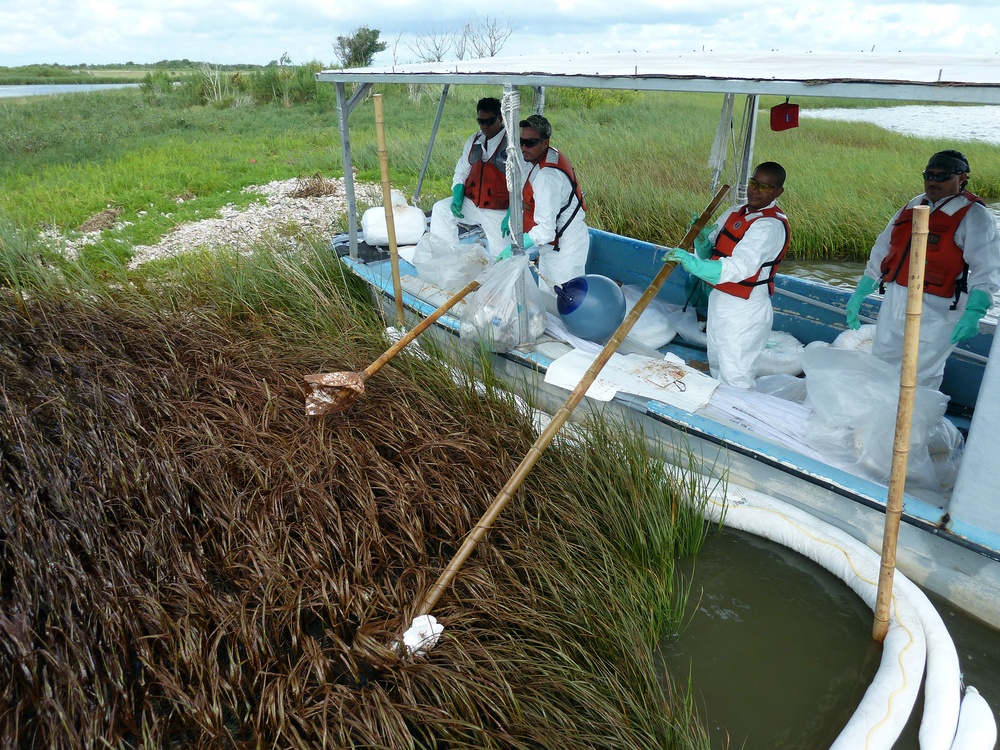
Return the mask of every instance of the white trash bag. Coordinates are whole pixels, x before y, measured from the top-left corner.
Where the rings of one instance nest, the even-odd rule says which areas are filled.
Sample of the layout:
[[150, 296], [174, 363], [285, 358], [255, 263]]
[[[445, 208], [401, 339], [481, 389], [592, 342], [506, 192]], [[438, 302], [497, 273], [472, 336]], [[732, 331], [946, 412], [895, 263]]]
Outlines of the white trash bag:
[[[670, 343], [675, 337], [677, 332], [675, 323], [670, 314], [675, 310], [679, 309], [660, 300], [653, 298], [630, 330], [628, 336], [647, 347], [657, 349]], [[625, 285], [620, 288], [626, 300], [626, 315], [632, 310], [645, 291], [645, 288], [634, 285]]]
[[804, 348], [803, 344], [790, 334], [782, 331], [772, 330], [768, 337], [765, 347], [758, 361], [758, 375], [765, 376], [782, 374], [796, 376], [801, 375], [803, 371], [801, 359]]
[[[402, 194], [396, 190], [391, 190], [391, 200], [396, 246], [416, 244], [426, 230], [426, 218], [423, 212], [418, 208], [408, 205]], [[362, 217], [361, 224], [365, 242], [371, 246], [389, 246], [389, 239], [384, 205], [367, 209]]]
[[544, 296], [530, 270], [530, 262], [526, 255], [514, 255], [492, 265], [478, 277], [480, 287], [469, 300], [461, 319], [460, 334], [463, 339], [483, 342], [490, 351], [504, 353], [522, 345], [534, 342], [545, 330], [547, 319]]

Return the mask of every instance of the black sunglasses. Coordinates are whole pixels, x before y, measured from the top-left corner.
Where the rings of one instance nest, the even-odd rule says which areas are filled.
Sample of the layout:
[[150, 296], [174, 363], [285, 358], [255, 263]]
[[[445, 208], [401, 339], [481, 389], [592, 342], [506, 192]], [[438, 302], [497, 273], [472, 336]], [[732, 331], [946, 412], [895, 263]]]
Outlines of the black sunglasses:
[[528, 148], [533, 148], [540, 144], [544, 139], [540, 138], [520, 138], [520, 146]]
[[491, 126], [495, 124], [499, 118], [498, 116], [494, 116], [490, 118], [476, 118], [479, 125], [486, 127]]
[[956, 175], [950, 172], [935, 172], [925, 171], [922, 173], [925, 181], [929, 181], [941, 183], [950, 179]]

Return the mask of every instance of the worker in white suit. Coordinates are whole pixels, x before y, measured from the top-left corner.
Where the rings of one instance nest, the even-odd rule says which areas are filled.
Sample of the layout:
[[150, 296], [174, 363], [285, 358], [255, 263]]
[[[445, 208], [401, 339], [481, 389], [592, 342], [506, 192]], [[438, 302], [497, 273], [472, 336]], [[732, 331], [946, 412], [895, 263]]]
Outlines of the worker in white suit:
[[467, 140], [456, 165], [452, 181], [452, 197], [435, 203], [432, 209], [430, 232], [447, 239], [452, 244], [458, 245], [458, 223], [482, 226], [487, 242], [487, 251], [492, 261], [507, 244], [502, 236], [501, 225], [509, 206], [509, 193], [506, 180], [507, 136], [501, 113], [501, 103], [497, 98], [485, 97], [477, 102], [477, 121], [480, 129]]
[[788, 219], [775, 201], [784, 191], [785, 169], [777, 162], [765, 162], [757, 166], [748, 183], [746, 204], [730, 207], [716, 223], [702, 230], [695, 242], [695, 255], [675, 247], [664, 259], [681, 264], [687, 272], [713, 285], [708, 301], [706, 334], [708, 359], [712, 376], [733, 387], [749, 389], [754, 386], [761, 356], [771, 333], [773, 314], [771, 299], [777, 269], [789, 246], [790, 234]]
[[938, 390], [943, 379], [946, 362], [955, 345], [977, 334], [980, 321], [992, 304], [993, 297], [1000, 288], [1000, 240], [995, 219], [981, 199], [966, 189], [971, 169], [964, 154], [953, 149], [932, 154], [923, 173], [924, 191], [900, 209], [875, 241], [866, 268], [847, 306], [847, 323], [850, 328], [860, 328], [858, 315], [863, 299], [880, 285], [884, 288], [884, 298], [879, 311], [872, 353], [890, 364], [901, 366], [907, 297], [913, 208], [920, 205], [929, 206], [927, 251], [926, 255], [917, 369], [917, 384]]

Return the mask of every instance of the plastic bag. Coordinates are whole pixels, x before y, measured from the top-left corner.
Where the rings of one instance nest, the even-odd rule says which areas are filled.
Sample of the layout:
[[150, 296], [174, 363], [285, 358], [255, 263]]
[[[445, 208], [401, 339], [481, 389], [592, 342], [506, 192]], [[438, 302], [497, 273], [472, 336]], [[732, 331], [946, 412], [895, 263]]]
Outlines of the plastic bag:
[[807, 395], [807, 384], [804, 378], [781, 373], [758, 377], [755, 381], [753, 390], [798, 403], [804, 403]]
[[[643, 345], [653, 349], [657, 349], [671, 342], [676, 335], [676, 327], [670, 315], [675, 307], [654, 298], [638, 318], [628, 335]], [[633, 285], [624, 285], [621, 289], [626, 301], [626, 314], [632, 310], [646, 289]]]
[[764, 349], [758, 361], [758, 375], [765, 376], [783, 374], [796, 376], [803, 373], [801, 362], [801, 357], [804, 347], [794, 336], [782, 331], [771, 331]]
[[460, 323], [460, 334], [463, 339], [482, 342], [491, 351], [501, 353], [508, 352], [519, 346], [533, 342], [544, 332], [547, 320], [544, 298], [530, 269], [530, 262], [526, 255], [515, 255], [495, 263], [479, 276], [480, 287], [467, 304]]
[[842, 349], [855, 350], [871, 353], [873, 344], [876, 325], [866, 324], [857, 329], [848, 329], [840, 333], [831, 344], [831, 346]]
[[[393, 190], [391, 196], [394, 230], [397, 246], [415, 244], [426, 231], [426, 217], [420, 209], [407, 204], [405, 199], [399, 191]], [[367, 209], [362, 217], [361, 224], [365, 242], [372, 246], [389, 246], [389, 240], [384, 205]]]
[[423, 235], [417, 243], [412, 262], [420, 278], [450, 291], [457, 291], [476, 278], [485, 270], [489, 262], [485, 248], [479, 244], [464, 245], [451, 243], [448, 239], [436, 234], [428, 233]]
[[[807, 388], [806, 404], [812, 409], [807, 428], [807, 443], [817, 450], [858, 468], [862, 473], [879, 482], [888, 483], [891, 466], [899, 388], [897, 369], [872, 355], [856, 350], [846, 350], [833, 347], [807, 347], [802, 356]], [[942, 489], [929, 449], [931, 435], [944, 417], [948, 397], [938, 391], [918, 386], [915, 390], [906, 481], [906, 489], [927, 488], [938, 492]]]

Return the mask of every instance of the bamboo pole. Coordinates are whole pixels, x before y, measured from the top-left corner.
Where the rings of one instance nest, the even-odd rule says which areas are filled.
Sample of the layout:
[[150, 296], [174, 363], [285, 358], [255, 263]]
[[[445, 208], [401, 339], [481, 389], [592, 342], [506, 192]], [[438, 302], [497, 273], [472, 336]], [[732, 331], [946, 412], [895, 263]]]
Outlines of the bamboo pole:
[[[565, 402], [529, 450], [513, 474], [491, 504], [436, 582], [431, 586], [415, 616], [428, 615], [439, 599], [512, 496], [529, 473], [599, 374], [673, 270], [676, 264], [671, 262], [665, 262], [646, 290], [626, 317]], [[698, 233], [708, 222], [719, 205], [729, 192], [731, 186], [723, 185], [703, 213], [689, 229], [679, 246], [685, 249], [690, 249]]]
[[898, 403], [882, 550], [873, 629], [873, 638], [880, 643], [884, 641], [888, 629], [898, 537], [908, 458], [919, 349], [919, 341], [929, 210], [927, 206], [917, 206], [913, 213], [913, 227], [910, 250], [908, 288]]
[[394, 225], [394, 218], [391, 197], [391, 188], [386, 145], [382, 99], [382, 94], [373, 94], [377, 137], [378, 151], [381, 174], [381, 183], [389, 244], [397, 324], [401, 329], [404, 325], [404, 313], [398, 255]]

